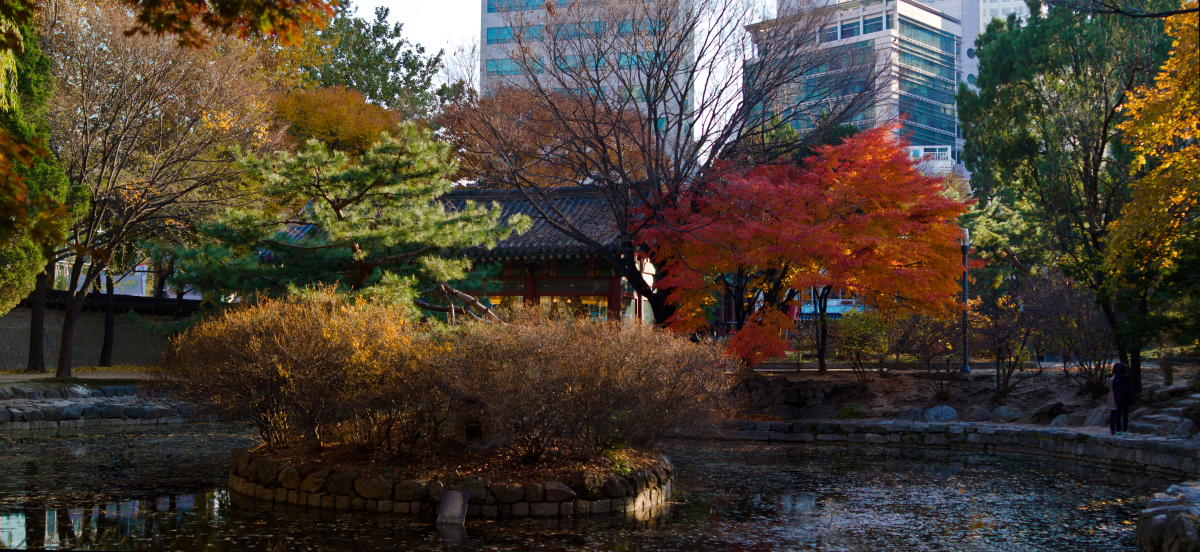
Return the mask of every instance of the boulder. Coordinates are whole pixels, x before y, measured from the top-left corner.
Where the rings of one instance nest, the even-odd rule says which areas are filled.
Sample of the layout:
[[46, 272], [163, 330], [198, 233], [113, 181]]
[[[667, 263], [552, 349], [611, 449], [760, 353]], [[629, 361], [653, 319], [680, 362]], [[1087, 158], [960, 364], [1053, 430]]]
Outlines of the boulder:
[[15, 398], [41, 399], [44, 397], [42, 392], [32, 388], [19, 386], [13, 386], [11, 389], [12, 393]]
[[1073, 425], [1072, 423], [1071, 416], [1067, 414], [1061, 414], [1052, 420], [1049, 425], [1052, 427], [1069, 427]]
[[1085, 418], [1083, 425], [1087, 427], [1102, 427], [1107, 426], [1110, 413], [1107, 408], [1100, 406], [1090, 410]]
[[1063, 403], [1059, 402], [1055, 402], [1041, 406], [1025, 416], [1023, 419], [1027, 418], [1029, 423], [1044, 425], [1048, 424], [1060, 415], [1066, 413], [1066, 409]]
[[610, 498], [622, 498], [631, 494], [632, 489], [624, 478], [614, 475], [605, 480], [603, 487], [604, 494]]
[[327, 480], [331, 470], [323, 468], [313, 471], [305, 476], [299, 486], [300, 491], [311, 493], [317, 493], [323, 488]]
[[783, 419], [793, 419], [801, 417], [802, 411], [800, 408], [786, 404], [774, 404], [763, 410], [765, 414]]
[[819, 404], [806, 407], [802, 410], [801, 414], [804, 418], [827, 419], [833, 418], [837, 413], [837, 409], [830, 405]]
[[918, 407], [902, 410], [897, 416], [898, 419], [910, 421], [920, 421], [924, 420], [924, 410]]
[[1011, 406], [1005, 405], [1001, 405], [993, 410], [991, 414], [991, 421], [996, 422], [1014, 422], [1022, 417], [1021, 411]]
[[568, 478], [567, 482], [570, 487], [578, 496], [588, 499], [598, 499], [604, 497], [603, 487], [605, 480], [601, 475], [585, 470], [579, 470], [574, 473]]
[[493, 484], [489, 486], [490, 493], [495, 497], [497, 502], [503, 504], [508, 504], [520, 501], [524, 495], [524, 486], [518, 483], [502, 483], [498, 484]]
[[392, 495], [392, 484], [387, 480], [380, 477], [360, 477], [355, 479], [354, 484], [354, 490], [360, 496], [366, 499], [373, 499], [378, 500], [389, 499]]
[[554, 481], [543, 484], [544, 494], [544, 500], [550, 502], [561, 502], [569, 500], [573, 500], [577, 498], [577, 494], [567, 485], [563, 483]]
[[81, 385], [75, 384], [76, 385], [71, 385], [66, 388], [66, 391], [69, 397], [87, 397], [91, 396], [91, 390]]
[[948, 422], [958, 420], [958, 413], [954, 408], [947, 405], [937, 405], [923, 411], [923, 416], [925, 420], [936, 422]]
[[277, 460], [270, 458], [260, 456], [252, 459], [249, 467], [253, 470], [257, 477], [257, 481], [265, 486], [274, 486], [277, 482], [277, 478], [281, 465]]
[[352, 471], [345, 470], [335, 472], [330, 476], [327, 484], [327, 488], [330, 493], [336, 495], [351, 495], [354, 491], [354, 482], [357, 478], [357, 474]]
[[83, 418], [83, 407], [79, 406], [67, 406], [61, 408], [60, 415], [61, 419], [66, 420], [75, 420]]
[[12, 391], [9, 387], [4, 386], [0, 386], [0, 400], [12, 399], [14, 395]]
[[103, 404], [99, 406], [101, 413], [101, 417], [108, 419], [125, 418], [125, 407], [117, 404]]
[[9, 422], [12, 418], [11, 414], [7, 408], [0, 406], [0, 423], [5, 422]]
[[962, 421], [975, 422], [989, 421], [991, 418], [991, 413], [988, 409], [978, 406], [971, 406], [965, 410], [962, 416]]
[[278, 478], [279, 483], [285, 488], [290, 489], [296, 489], [299, 487], [302, 480], [300, 474], [294, 467], [286, 466], [279, 471]]
[[428, 489], [428, 482], [424, 481], [410, 480], [405, 480], [395, 483], [393, 496], [396, 501], [419, 501], [424, 499], [427, 495]]

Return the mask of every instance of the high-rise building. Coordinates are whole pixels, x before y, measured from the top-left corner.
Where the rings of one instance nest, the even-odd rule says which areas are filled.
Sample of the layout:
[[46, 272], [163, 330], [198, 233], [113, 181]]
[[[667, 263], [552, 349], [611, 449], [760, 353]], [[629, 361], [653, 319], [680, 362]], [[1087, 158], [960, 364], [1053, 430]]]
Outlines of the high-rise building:
[[[956, 95], [960, 82], [974, 83], [978, 65], [972, 46], [979, 31], [978, 0], [940, 0], [931, 4], [910, 0], [854, 0], [835, 2], [780, 0], [777, 19], [759, 25], [786, 24], [788, 16], [798, 10], [817, 10], [829, 21], [822, 26], [818, 39], [823, 48], [844, 52], [842, 64], [831, 64], [828, 73], [810, 72], [798, 78], [797, 91], [817, 89], [835, 73], [870, 73], [864, 67], [881, 68], [875, 88], [879, 91], [873, 102], [852, 123], [861, 126], [874, 126], [901, 119], [903, 128], [910, 141], [913, 156], [925, 159], [926, 170], [941, 173], [948, 172], [958, 164], [963, 143], [957, 117]], [[798, 128], [804, 127], [813, 110], [807, 96], [796, 94], [778, 97], [772, 106], [762, 106], [764, 116], [785, 118]]]

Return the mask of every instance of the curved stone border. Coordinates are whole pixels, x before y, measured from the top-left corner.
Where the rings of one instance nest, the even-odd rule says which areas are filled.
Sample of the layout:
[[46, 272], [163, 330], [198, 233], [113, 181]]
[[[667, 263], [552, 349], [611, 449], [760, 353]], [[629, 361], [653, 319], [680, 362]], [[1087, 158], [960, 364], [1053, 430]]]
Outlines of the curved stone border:
[[[890, 456], [904, 456], [908, 453], [938, 451], [966, 453], [974, 460], [993, 456], [1010, 455], [1041, 459], [1169, 480], [1200, 479], [1200, 439], [1172, 439], [1142, 435], [1115, 436], [1060, 428], [965, 422], [857, 421], [825, 420], [786, 422], [738, 422], [728, 427], [705, 431], [677, 434], [682, 437], [844, 446], [865, 446]], [[1156, 493], [1138, 517], [1136, 539], [1140, 550], [1151, 552], [1200, 552], [1200, 481], [1191, 481], [1172, 486], [1164, 492]]]
[[577, 485], [591, 490], [582, 493], [563, 483], [555, 481], [536, 483], [490, 483], [480, 480], [451, 485], [437, 480], [393, 480], [376, 476], [358, 476], [354, 471], [333, 469], [313, 464], [289, 466], [269, 457], [240, 449], [233, 451], [229, 487], [232, 492], [264, 501], [331, 510], [368, 511], [403, 514], [432, 515], [436, 512], [443, 492], [448, 489], [470, 492], [467, 518], [504, 519], [535, 517], [548, 518], [616, 514], [643, 515], [669, 502], [672, 492], [674, 468], [665, 456], [652, 468]]
[[135, 396], [112, 398], [88, 398], [8, 401], [0, 402], [0, 433], [10, 431], [47, 430], [87, 427], [179, 423], [213, 418], [200, 415], [195, 407], [186, 403], [142, 398]]

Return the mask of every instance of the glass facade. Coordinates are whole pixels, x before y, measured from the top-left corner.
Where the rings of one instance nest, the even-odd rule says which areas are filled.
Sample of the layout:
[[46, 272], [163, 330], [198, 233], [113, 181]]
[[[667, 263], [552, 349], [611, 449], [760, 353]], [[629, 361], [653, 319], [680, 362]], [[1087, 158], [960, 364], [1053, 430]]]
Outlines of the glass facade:
[[914, 146], [951, 145], [956, 143], [958, 132], [955, 95], [957, 91], [957, 39], [953, 34], [927, 26], [902, 15], [899, 22], [900, 47], [899, 58], [899, 110], [906, 118], [904, 125]]

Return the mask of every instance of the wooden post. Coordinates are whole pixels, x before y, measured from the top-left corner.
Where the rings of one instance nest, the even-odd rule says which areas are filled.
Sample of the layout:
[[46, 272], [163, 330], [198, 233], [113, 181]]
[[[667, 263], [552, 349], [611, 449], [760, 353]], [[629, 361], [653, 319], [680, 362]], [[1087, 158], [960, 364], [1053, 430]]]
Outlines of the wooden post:
[[608, 310], [608, 320], [621, 320], [621, 299], [622, 295], [621, 282], [621, 277], [615, 275], [609, 277]]

